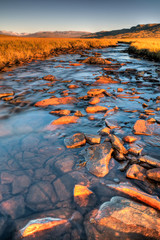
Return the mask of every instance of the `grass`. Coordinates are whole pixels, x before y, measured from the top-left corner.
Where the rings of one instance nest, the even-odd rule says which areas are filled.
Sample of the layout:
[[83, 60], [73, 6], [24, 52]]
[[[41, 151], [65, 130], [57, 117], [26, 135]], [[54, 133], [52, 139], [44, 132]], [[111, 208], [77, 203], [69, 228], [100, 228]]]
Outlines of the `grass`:
[[59, 38], [61, 39], [53, 38], [34, 38], [14, 37], [2, 36], [4, 35], [0, 36], [0, 69], [5, 68], [3, 67], [21, 63], [22, 62], [28, 62], [33, 60], [34, 59], [39, 58], [43, 58], [55, 53], [53, 52], [58, 50], [65, 49], [67, 50], [71, 49], [75, 50], [80, 49], [86, 49], [103, 47], [107, 47], [111, 45], [116, 45], [117, 41], [116, 39], [69, 39]]

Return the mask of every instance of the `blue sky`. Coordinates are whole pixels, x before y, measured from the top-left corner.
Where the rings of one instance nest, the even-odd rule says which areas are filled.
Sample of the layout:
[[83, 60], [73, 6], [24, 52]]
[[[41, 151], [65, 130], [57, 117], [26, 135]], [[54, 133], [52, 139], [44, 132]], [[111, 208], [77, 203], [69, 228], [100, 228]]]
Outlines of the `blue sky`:
[[61, 31], [72, 30], [96, 32], [96, 31], [126, 28], [139, 24], [154, 23], [160, 23], [160, 0], [108, 0], [77, 0], [40, 0], [1, 0], [0, 9], [0, 30], [3, 30], [19, 32], [53, 31], [59, 30]]

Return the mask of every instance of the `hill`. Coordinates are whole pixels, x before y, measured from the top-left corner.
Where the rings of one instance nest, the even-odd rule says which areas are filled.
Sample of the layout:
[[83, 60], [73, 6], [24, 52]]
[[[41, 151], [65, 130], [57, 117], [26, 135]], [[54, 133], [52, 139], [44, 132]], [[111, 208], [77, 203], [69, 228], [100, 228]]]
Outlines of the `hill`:
[[105, 38], [103, 37], [112, 38], [145, 38], [147, 37], [151, 38], [155, 37], [160, 38], [160, 24], [142, 24], [135, 26], [128, 29], [124, 29], [108, 31], [105, 31], [97, 32], [83, 37], [92, 38]]

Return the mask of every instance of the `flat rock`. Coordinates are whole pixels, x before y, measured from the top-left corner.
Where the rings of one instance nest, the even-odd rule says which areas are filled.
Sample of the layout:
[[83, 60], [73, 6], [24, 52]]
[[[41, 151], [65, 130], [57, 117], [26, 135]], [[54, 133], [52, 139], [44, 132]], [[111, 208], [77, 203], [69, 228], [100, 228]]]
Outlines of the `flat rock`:
[[147, 177], [150, 179], [160, 182], [160, 168], [154, 168], [156, 169], [151, 169], [146, 172]]
[[86, 167], [89, 172], [98, 177], [104, 177], [107, 173], [108, 175], [109, 169], [109, 164], [111, 157], [111, 155], [113, 151], [111, 144], [108, 142], [105, 143], [96, 145], [90, 147], [86, 149], [86, 153], [84, 155], [86, 162]]
[[126, 177], [139, 180], [144, 181], [146, 178], [146, 172], [145, 168], [144, 168], [141, 166], [137, 164], [134, 164], [130, 166], [126, 173]]
[[72, 112], [69, 110], [65, 109], [63, 110], [55, 110], [50, 112], [50, 114], [52, 114], [60, 116], [67, 116]]
[[142, 162], [146, 163], [154, 167], [160, 168], [160, 161], [159, 160], [146, 155], [139, 157], [139, 161]]
[[55, 167], [59, 170], [64, 173], [72, 171], [73, 167], [75, 163], [75, 159], [74, 159], [73, 155], [69, 155], [71, 156], [66, 156], [61, 159], [57, 160], [55, 163]]
[[13, 96], [14, 94], [14, 92], [7, 92], [3, 93], [0, 93], [0, 98], [6, 97], [9, 96]]
[[105, 119], [105, 123], [107, 126], [108, 127], [111, 129], [120, 128], [117, 122], [112, 120]]
[[20, 176], [16, 176], [13, 181], [12, 186], [12, 193], [15, 194], [19, 193], [23, 191], [29, 187], [31, 183], [31, 182], [30, 178], [26, 175], [22, 175]]
[[94, 64], [102, 65], [111, 64], [111, 62], [105, 59], [99, 57], [95, 57], [91, 56], [92, 57], [89, 57], [82, 61], [83, 63]]
[[106, 76], [99, 76], [101, 77], [97, 77], [95, 83], [98, 84], [115, 84], [120, 82], [118, 81], [113, 79], [113, 78]]
[[65, 138], [64, 141], [66, 147], [69, 148], [75, 148], [80, 147], [86, 144], [86, 139], [84, 134], [82, 133], [77, 133], [73, 135]]
[[27, 195], [26, 200], [28, 207], [29, 207], [34, 210], [45, 210], [50, 209], [54, 206], [53, 205], [57, 200], [56, 194], [51, 184], [47, 181], [41, 181], [39, 182], [34, 184], [30, 187], [28, 192]]
[[12, 219], [16, 219], [23, 216], [25, 213], [25, 205], [23, 196], [16, 196], [14, 197], [9, 199], [5, 201], [1, 202], [0, 206], [3, 213], [9, 215]]
[[79, 101], [74, 97], [64, 97], [58, 98], [54, 97], [56, 98], [43, 99], [45, 100], [40, 101], [35, 104], [36, 107], [46, 107], [52, 105], [60, 105], [71, 104], [76, 103]]
[[107, 111], [108, 108], [101, 106], [90, 106], [86, 108], [86, 112], [89, 113], [95, 113], [100, 112]]
[[147, 129], [147, 125], [145, 120], [143, 120], [139, 119], [141, 120], [137, 120], [133, 127], [133, 130], [134, 134], [141, 135], [151, 135], [151, 132]]
[[88, 96], [90, 97], [94, 97], [102, 93], [105, 93], [107, 91], [104, 89], [90, 89], [87, 93]]
[[51, 75], [47, 75], [43, 77], [44, 80], [51, 81], [55, 81], [56, 80], [55, 76]]
[[125, 136], [123, 139], [123, 141], [130, 143], [132, 143], [136, 141], [138, 139], [134, 136], [133, 136], [127, 135], [129, 136]]
[[99, 97], [96, 97], [92, 98], [89, 102], [89, 104], [94, 105], [100, 102], [100, 101]]
[[52, 121], [51, 125], [62, 125], [74, 123], [78, 123], [77, 122], [79, 118], [80, 117], [72, 116], [65, 116], [61, 117], [53, 121]]
[[131, 144], [129, 149], [128, 150], [129, 153], [135, 155], [135, 156], [140, 155], [143, 149], [144, 148], [136, 144]]
[[91, 195], [93, 195], [93, 192], [86, 187], [88, 186], [82, 186], [84, 185], [77, 184], [76, 186], [75, 184], [74, 191], [74, 200], [78, 206], [79, 205], [81, 207], [86, 207], [89, 203], [90, 194]]
[[133, 186], [127, 182], [128, 183], [122, 183], [115, 185], [117, 184], [109, 184], [105, 185], [108, 186], [110, 188], [125, 194], [129, 196], [146, 204], [158, 210], [160, 210], [160, 198], [159, 200], [158, 196], [155, 196], [148, 194]]
[[96, 240], [109, 239], [115, 240], [118, 239], [122, 240], [127, 239], [137, 240], [138, 239], [159, 239], [160, 235], [160, 230], [159, 226], [160, 222], [160, 216], [159, 212], [149, 207], [133, 201], [119, 196], [115, 196], [109, 201], [102, 204], [98, 210], [93, 211], [86, 217], [85, 226], [86, 233], [89, 240], [96, 239]]
[[102, 135], [106, 135], [110, 134], [110, 131], [111, 129], [107, 127], [104, 128], [99, 130], [99, 133]]
[[109, 135], [113, 148], [114, 148], [119, 152], [123, 154], [127, 154], [128, 153], [127, 149], [123, 146], [122, 141], [121, 139], [116, 136], [112, 134]]
[[89, 134], [85, 134], [86, 139], [87, 143], [92, 144], [99, 144], [101, 140], [101, 136], [97, 135]]

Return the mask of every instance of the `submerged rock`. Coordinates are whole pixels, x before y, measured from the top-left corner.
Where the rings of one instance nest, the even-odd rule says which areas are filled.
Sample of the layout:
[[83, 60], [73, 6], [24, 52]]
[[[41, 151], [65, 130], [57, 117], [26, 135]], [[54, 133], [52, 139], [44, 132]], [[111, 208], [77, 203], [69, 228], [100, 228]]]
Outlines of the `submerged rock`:
[[69, 148], [75, 148], [80, 147], [86, 144], [86, 139], [84, 134], [82, 133], [77, 133], [73, 135], [65, 138], [64, 141], [66, 147]]
[[85, 227], [88, 240], [97, 239], [95, 240], [110, 239], [114, 240], [118, 239], [122, 240], [127, 239], [137, 240], [138, 239], [159, 239], [160, 235], [160, 230], [159, 226], [160, 222], [160, 216], [159, 212], [149, 207], [133, 201], [119, 196], [114, 196], [109, 202], [105, 202], [100, 206], [99, 210], [95, 210], [90, 213], [87, 217], [85, 223]]
[[108, 175], [109, 169], [109, 164], [111, 157], [111, 155], [113, 151], [111, 144], [108, 142], [105, 143], [96, 145], [90, 147], [86, 149], [86, 154], [84, 155], [86, 162], [86, 167], [89, 172], [98, 177], [104, 177], [107, 173]]
[[88, 186], [85, 186], [77, 184], [76, 186], [75, 184], [74, 191], [74, 200], [78, 206], [79, 205], [81, 207], [87, 207], [85, 206], [89, 205], [90, 195], [93, 195], [93, 192], [86, 187]]

